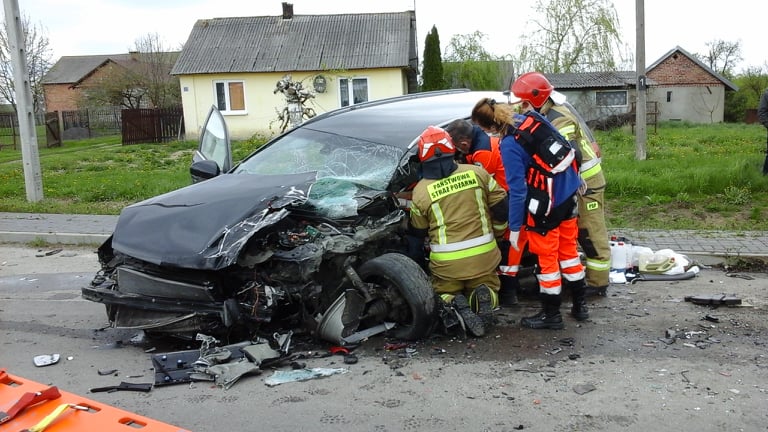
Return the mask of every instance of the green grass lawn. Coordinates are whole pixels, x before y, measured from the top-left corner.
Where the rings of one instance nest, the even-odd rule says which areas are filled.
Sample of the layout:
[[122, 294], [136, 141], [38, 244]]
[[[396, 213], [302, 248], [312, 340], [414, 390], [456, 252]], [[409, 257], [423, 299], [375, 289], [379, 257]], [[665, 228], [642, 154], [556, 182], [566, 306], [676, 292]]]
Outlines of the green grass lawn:
[[[682, 123], [663, 123], [656, 132], [648, 131], [646, 147], [647, 160], [635, 161], [635, 139], [628, 128], [596, 133], [603, 152], [603, 167], [608, 183], [606, 194], [607, 220], [609, 227], [643, 229], [659, 228], [696, 229], [763, 230], [768, 208], [768, 177], [762, 176], [762, 166], [765, 155], [766, 130], [762, 126], [738, 124], [694, 125]], [[125, 205], [188, 185], [191, 181], [188, 170], [196, 143], [191, 141], [123, 146], [119, 136], [67, 142], [58, 148], [39, 148], [44, 200], [34, 203], [27, 202], [21, 151], [4, 148], [0, 151], [0, 211], [13, 212], [117, 214]], [[254, 140], [233, 143], [234, 160], [239, 160], [263, 142]]]

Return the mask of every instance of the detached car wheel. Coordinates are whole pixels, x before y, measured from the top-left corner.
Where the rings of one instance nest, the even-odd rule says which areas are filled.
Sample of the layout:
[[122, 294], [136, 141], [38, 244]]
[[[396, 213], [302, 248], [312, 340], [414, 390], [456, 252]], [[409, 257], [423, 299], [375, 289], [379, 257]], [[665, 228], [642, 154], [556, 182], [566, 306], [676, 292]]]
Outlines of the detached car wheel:
[[404, 255], [397, 253], [387, 253], [366, 262], [359, 268], [358, 272], [362, 280], [367, 283], [372, 283], [384, 288], [389, 288], [392, 297], [389, 302], [391, 307], [398, 309], [396, 313], [398, 326], [391, 330], [393, 336], [407, 340], [414, 340], [422, 338], [430, 334], [434, 327], [436, 314], [436, 306], [435, 295], [428, 277], [424, 271], [415, 261]]

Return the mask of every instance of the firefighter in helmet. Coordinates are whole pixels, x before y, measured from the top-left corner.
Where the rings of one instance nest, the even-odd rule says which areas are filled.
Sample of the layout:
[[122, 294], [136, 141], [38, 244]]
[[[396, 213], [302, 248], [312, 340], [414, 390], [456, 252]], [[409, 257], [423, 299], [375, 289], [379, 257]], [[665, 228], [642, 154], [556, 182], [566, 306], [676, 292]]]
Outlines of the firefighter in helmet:
[[610, 245], [605, 221], [604, 198], [606, 183], [601, 166], [600, 149], [590, 129], [579, 114], [561, 93], [554, 91], [553, 87], [546, 77], [538, 72], [529, 72], [520, 76], [512, 85], [510, 89], [515, 96], [522, 100], [522, 110], [533, 109], [544, 115], [567, 140], [576, 145], [581, 154], [580, 174], [587, 187], [586, 191], [578, 196], [578, 224], [579, 232], [578, 241], [586, 257], [586, 276], [587, 294], [596, 294], [605, 296], [609, 283], [610, 261]]
[[496, 243], [506, 229], [507, 207], [506, 192], [482, 167], [466, 164], [457, 164], [454, 159], [455, 147], [449, 135], [442, 128], [430, 126], [420, 135], [418, 143], [418, 154], [422, 167], [422, 178], [413, 189], [410, 217], [411, 231], [422, 237], [428, 236], [430, 245], [429, 264], [433, 286], [437, 295], [458, 313], [467, 331], [473, 336], [482, 337], [493, 324], [493, 310], [498, 304], [497, 294], [500, 284], [496, 269], [500, 261], [500, 253]]
[[[500, 137], [489, 135], [478, 126], [465, 119], [456, 119], [445, 126], [445, 130], [449, 133], [457, 149], [457, 159], [462, 163], [467, 163], [481, 166], [493, 176], [497, 183], [507, 190], [505, 173], [499, 147]], [[506, 230], [503, 240], [499, 242], [501, 254], [501, 262], [497, 270], [500, 279], [499, 302], [501, 306], [511, 307], [518, 305], [518, 293], [520, 289], [520, 282], [518, 276], [524, 248], [527, 241], [525, 231], [519, 230], [520, 236], [518, 240], [519, 248], [511, 248], [508, 240], [510, 231]]]

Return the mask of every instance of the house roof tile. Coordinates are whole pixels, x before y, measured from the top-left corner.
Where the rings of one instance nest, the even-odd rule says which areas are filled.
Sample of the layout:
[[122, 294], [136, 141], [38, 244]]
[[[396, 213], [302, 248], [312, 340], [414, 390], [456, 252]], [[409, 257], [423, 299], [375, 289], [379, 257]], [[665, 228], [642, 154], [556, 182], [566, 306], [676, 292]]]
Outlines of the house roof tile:
[[413, 11], [387, 13], [318, 15], [294, 15], [289, 19], [277, 16], [238, 17], [203, 19], [197, 21], [193, 28], [182, 52], [171, 73], [175, 75], [209, 73], [252, 72], [277, 72], [334, 69], [390, 68], [414, 67], [417, 56], [415, 49], [415, 15]]

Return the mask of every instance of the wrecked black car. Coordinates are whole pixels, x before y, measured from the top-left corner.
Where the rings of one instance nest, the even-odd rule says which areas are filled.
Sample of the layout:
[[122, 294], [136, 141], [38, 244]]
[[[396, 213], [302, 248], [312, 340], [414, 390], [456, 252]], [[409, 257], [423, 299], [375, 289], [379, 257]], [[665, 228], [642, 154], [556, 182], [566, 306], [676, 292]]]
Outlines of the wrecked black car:
[[501, 93], [449, 91], [417, 94], [356, 105], [320, 115], [270, 141], [233, 167], [226, 124], [220, 113], [212, 107], [191, 170], [194, 184], [129, 206], [122, 211], [112, 236], [97, 249], [101, 268], [89, 286], [82, 288], [83, 298], [105, 304], [110, 323], [115, 327], [142, 329], [148, 334], [193, 337], [198, 333], [244, 338], [285, 329], [301, 329], [319, 338], [338, 343], [352, 343], [381, 332], [409, 341], [427, 336], [436, 326], [437, 304], [425, 269], [406, 255], [405, 225], [408, 211], [396, 194], [409, 189], [418, 179], [415, 141], [428, 125], [443, 125], [456, 118], [468, 116], [473, 105], [482, 97], [502, 97]]

